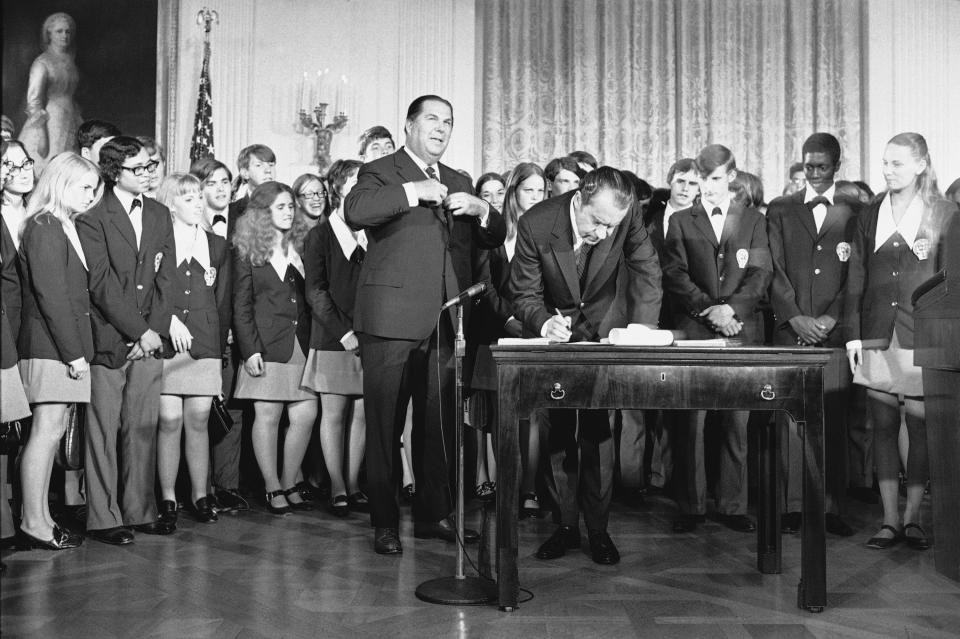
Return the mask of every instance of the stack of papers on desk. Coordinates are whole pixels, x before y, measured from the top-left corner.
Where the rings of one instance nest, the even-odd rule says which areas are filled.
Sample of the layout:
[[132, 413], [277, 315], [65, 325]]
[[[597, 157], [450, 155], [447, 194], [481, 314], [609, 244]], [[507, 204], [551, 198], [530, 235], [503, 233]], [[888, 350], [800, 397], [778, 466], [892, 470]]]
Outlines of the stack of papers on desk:
[[642, 324], [630, 324], [625, 328], [614, 328], [609, 332], [608, 342], [613, 345], [636, 346], [668, 346], [674, 343], [674, 336], [672, 332], [668, 330], [660, 330], [652, 329]]

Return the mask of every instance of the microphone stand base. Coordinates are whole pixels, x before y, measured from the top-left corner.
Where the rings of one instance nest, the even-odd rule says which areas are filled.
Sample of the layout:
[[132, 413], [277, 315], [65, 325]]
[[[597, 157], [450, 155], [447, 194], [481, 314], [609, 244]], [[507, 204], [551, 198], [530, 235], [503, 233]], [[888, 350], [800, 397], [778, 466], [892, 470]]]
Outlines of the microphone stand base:
[[496, 582], [475, 577], [467, 576], [460, 578], [451, 576], [433, 579], [422, 583], [418, 586], [415, 593], [418, 598], [426, 602], [444, 605], [477, 605], [488, 604], [498, 601]]

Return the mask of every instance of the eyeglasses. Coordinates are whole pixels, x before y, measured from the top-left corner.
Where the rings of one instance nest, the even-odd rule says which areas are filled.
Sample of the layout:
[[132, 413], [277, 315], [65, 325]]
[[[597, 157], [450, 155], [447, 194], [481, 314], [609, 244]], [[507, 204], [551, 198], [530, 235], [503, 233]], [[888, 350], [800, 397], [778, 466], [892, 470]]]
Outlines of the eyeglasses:
[[27, 159], [21, 165], [16, 165], [9, 161], [3, 161], [2, 164], [5, 169], [12, 174], [22, 171], [29, 171], [33, 169], [35, 165], [34, 160]]
[[326, 197], [328, 191], [323, 190], [319, 191], [312, 191], [302, 192], [298, 194], [306, 199], [322, 199]]
[[145, 165], [140, 165], [132, 167], [122, 166], [121, 168], [129, 171], [138, 177], [140, 177], [147, 173], [154, 173], [160, 164], [156, 161], [152, 161]]

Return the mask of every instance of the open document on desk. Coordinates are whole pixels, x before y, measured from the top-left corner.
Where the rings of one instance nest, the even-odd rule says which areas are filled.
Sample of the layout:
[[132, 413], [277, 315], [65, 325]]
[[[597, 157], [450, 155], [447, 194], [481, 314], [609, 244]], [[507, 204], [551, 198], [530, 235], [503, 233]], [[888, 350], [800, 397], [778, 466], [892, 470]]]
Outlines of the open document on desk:
[[[672, 346], [700, 348], [704, 347], [717, 348], [733, 347], [742, 345], [742, 340], [723, 338], [687, 340], [681, 332], [653, 329], [642, 324], [631, 324], [624, 328], [617, 328], [611, 329], [608, 337], [601, 340], [600, 344], [607, 344], [617, 346], [644, 346], [663, 347]], [[557, 344], [562, 342], [553, 342], [543, 336], [538, 338], [502, 338], [498, 341], [498, 345], [505, 346], [533, 346]], [[599, 342], [574, 342], [562, 344], [569, 345], [595, 345]]]

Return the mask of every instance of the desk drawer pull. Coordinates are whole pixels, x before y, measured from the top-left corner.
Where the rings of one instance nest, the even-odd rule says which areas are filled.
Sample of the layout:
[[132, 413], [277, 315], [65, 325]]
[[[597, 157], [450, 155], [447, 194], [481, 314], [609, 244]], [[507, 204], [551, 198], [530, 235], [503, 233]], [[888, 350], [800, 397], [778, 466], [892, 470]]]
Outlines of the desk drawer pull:
[[760, 396], [763, 400], [770, 401], [775, 400], [776, 394], [773, 390], [773, 386], [769, 384], [765, 384], [762, 388], [760, 392]]
[[566, 393], [561, 384], [558, 382], [553, 384], [553, 388], [549, 394], [552, 400], [561, 400], [565, 398]]

